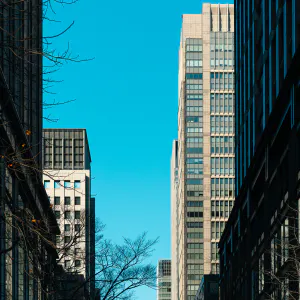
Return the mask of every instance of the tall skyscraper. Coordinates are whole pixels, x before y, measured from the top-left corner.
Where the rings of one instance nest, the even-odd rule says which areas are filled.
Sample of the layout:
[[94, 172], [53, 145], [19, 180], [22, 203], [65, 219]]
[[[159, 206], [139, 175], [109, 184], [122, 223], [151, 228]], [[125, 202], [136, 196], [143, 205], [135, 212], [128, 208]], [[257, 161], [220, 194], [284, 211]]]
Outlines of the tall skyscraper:
[[178, 169], [177, 207], [171, 209], [177, 213], [171, 217], [177, 219], [172, 221], [172, 260], [176, 261], [177, 274], [173, 273], [175, 284], [178, 288], [178, 294], [176, 300], [193, 300], [198, 289], [203, 274], [219, 273], [218, 265], [217, 244], [234, 201], [234, 56], [234, 10], [233, 5], [219, 5], [203, 4], [202, 14], [183, 15], [179, 59], [179, 84], [178, 91], [179, 95], [178, 124], [178, 151], [177, 155]]
[[157, 300], [171, 300], [171, 260], [165, 260], [167, 259], [163, 260], [159, 260], [157, 267]]
[[42, 91], [42, 55], [38, 54], [42, 51], [43, 46], [41, 25], [43, 20], [42, 1], [33, 0], [24, 2], [4, 1], [0, 3], [1, 18], [0, 23], [1, 32], [0, 39], [0, 180], [0, 299], [48, 299], [49, 293], [53, 292], [54, 271], [56, 256], [56, 252], [52, 246], [52, 238], [60, 232], [43, 185], [42, 176], [42, 127], [43, 117], [42, 108], [43, 104]]
[[236, 201], [228, 222], [219, 244], [221, 268], [221, 299], [243, 300], [270, 299], [300, 299], [299, 282], [299, 265], [300, 173], [300, 17], [300, 1], [292, 1], [250, 0], [250, 1], [235, 1], [236, 20], [235, 24], [236, 58], [236, 186]]
[[[90, 296], [93, 300], [95, 283], [94, 279], [95, 269], [95, 199], [91, 197], [91, 159], [86, 130], [84, 129], [43, 129], [44, 142], [44, 155], [43, 159], [44, 167], [44, 185], [53, 207], [58, 222], [60, 227], [61, 235], [57, 236], [57, 245], [59, 257], [59, 264], [63, 265], [66, 271], [84, 275], [87, 284], [85, 286]], [[66, 256], [66, 248], [68, 252]]]

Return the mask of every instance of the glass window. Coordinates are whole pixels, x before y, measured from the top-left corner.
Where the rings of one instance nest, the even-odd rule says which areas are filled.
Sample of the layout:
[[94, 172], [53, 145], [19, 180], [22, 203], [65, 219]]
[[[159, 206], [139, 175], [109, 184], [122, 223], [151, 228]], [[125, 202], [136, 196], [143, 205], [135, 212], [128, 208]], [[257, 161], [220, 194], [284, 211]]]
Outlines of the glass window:
[[80, 205], [81, 203], [81, 198], [77, 196], [76, 198], [75, 196], [75, 205]]
[[65, 224], [64, 227], [64, 231], [70, 231], [70, 224]]
[[69, 236], [65, 236], [64, 238], [64, 242], [67, 243], [69, 243], [71, 241], [71, 237]]
[[46, 188], [50, 188], [50, 180], [45, 180], [44, 183], [44, 187]]
[[81, 265], [81, 261], [79, 260], [75, 260], [75, 267], [80, 267]]
[[66, 205], [70, 205], [71, 203], [71, 198], [69, 197], [65, 197], [64, 200], [64, 204]]
[[203, 180], [201, 179], [187, 179], [187, 185], [198, 185], [203, 184]]
[[64, 265], [65, 263], [65, 268], [70, 268], [71, 266], [71, 261], [69, 260], [65, 260]]
[[74, 253], [76, 254], [74, 255], [79, 255], [80, 253], [80, 248], [75, 248]]
[[203, 152], [203, 148], [187, 148], [186, 151], [187, 149], [187, 153], [193, 154], [197, 153], [195, 154], [202, 154]]
[[61, 184], [60, 186], [60, 181], [55, 181], [54, 183], [54, 187], [55, 189], [60, 188]]
[[80, 232], [80, 224], [75, 224], [75, 232]]
[[56, 197], [58, 196], [54, 197], [54, 204], [56, 205], [60, 205], [60, 197]]
[[60, 219], [60, 214], [61, 216], [60, 211], [57, 211], [56, 209], [55, 214], [56, 219]]
[[65, 219], [71, 219], [71, 212], [69, 211], [65, 211], [64, 216]]
[[75, 211], [75, 219], [80, 219], [80, 211]]
[[64, 181], [64, 187], [67, 188], [71, 188], [71, 186], [70, 181]]
[[74, 183], [74, 188], [76, 189], [80, 188], [81, 184], [82, 183], [78, 180], [77, 179]]

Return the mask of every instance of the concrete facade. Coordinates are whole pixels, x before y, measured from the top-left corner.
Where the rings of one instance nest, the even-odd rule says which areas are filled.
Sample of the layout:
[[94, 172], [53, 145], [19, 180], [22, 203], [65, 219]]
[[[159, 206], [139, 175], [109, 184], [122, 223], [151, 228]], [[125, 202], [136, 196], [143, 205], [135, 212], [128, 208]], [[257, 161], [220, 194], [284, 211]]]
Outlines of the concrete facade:
[[157, 300], [171, 300], [171, 260], [163, 259], [165, 260], [160, 260], [158, 261], [157, 270]]
[[[59, 258], [59, 262], [67, 272], [75, 272], [83, 275], [88, 282], [86, 288], [91, 298], [94, 294], [95, 254], [95, 199], [91, 197], [91, 161], [86, 132], [84, 129], [45, 129], [43, 134], [44, 138], [44, 156], [43, 160], [44, 166], [43, 176], [44, 182], [44, 186], [51, 202], [58, 223], [60, 227], [61, 235], [57, 236], [56, 243], [58, 250]], [[69, 256], [64, 253], [67, 245]]]
[[[233, 204], [234, 198], [234, 82], [234, 10], [233, 5], [219, 5], [203, 4], [202, 14], [183, 15], [179, 55], [178, 110], [178, 151], [177, 155], [178, 171], [178, 184], [176, 184], [176, 208], [172, 207], [172, 260], [178, 263], [173, 264], [172, 277], [172, 285], [178, 288], [172, 292], [174, 300], [194, 300], [201, 279], [204, 274], [215, 274], [219, 272], [217, 244]], [[175, 190], [174, 183], [171, 190]], [[174, 195], [171, 202], [174, 204]]]

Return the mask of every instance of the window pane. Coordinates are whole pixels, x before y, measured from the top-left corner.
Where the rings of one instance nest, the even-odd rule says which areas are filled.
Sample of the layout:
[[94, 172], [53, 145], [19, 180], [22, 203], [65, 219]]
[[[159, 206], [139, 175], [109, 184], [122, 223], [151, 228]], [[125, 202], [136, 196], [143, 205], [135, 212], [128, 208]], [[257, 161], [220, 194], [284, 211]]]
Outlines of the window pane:
[[60, 186], [60, 181], [55, 181], [54, 184], [54, 188], [60, 188], [61, 184]]
[[50, 188], [50, 180], [45, 180], [44, 183], [44, 187], [46, 188]]
[[76, 188], [76, 189], [80, 188], [80, 186], [81, 182], [77, 180], [74, 182], [74, 188]]
[[60, 205], [60, 197], [54, 197], [54, 204], [56, 205]]
[[71, 188], [71, 186], [70, 181], [64, 181], [64, 187], [67, 188]]
[[81, 204], [80, 201], [81, 203], [81, 198], [79, 197], [75, 197], [75, 205], [80, 205]]

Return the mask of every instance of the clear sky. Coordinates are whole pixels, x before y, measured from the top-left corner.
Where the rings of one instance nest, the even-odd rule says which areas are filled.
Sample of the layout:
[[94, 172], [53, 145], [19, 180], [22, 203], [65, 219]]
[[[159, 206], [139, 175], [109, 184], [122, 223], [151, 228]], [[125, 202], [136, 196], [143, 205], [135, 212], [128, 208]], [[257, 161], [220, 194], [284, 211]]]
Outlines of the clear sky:
[[[52, 41], [54, 48], [63, 51], [69, 43], [74, 56], [79, 54], [83, 59], [95, 57], [94, 61], [79, 63], [69, 63], [51, 77], [64, 82], [55, 85], [52, 91], [57, 95], [45, 94], [46, 101], [66, 101], [73, 98], [77, 101], [47, 111], [54, 118], [59, 118], [58, 122], [53, 124], [45, 122], [44, 127], [74, 128], [86, 128], [92, 157], [92, 191], [96, 198], [96, 214], [106, 225], [105, 236], [117, 242], [124, 236], [133, 238], [143, 231], [148, 231], [150, 238], [161, 237], [152, 259], [155, 264], [159, 258], [170, 258], [170, 163], [172, 140], [177, 137], [177, 86], [178, 52], [182, 14], [201, 13], [202, 0], [154, 0], [147, 2], [139, 0], [124, 1], [80, 0], [76, 4], [54, 7], [56, 14], [51, 16], [63, 22], [44, 25], [45, 36], [57, 33], [75, 20], [75, 25], [65, 34]], [[140, 300], [156, 300], [156, 292], [144, 288], [137, 291], [136, 298]], [[211, 1], [211, 3], [228, 3], [225, 1]]]

